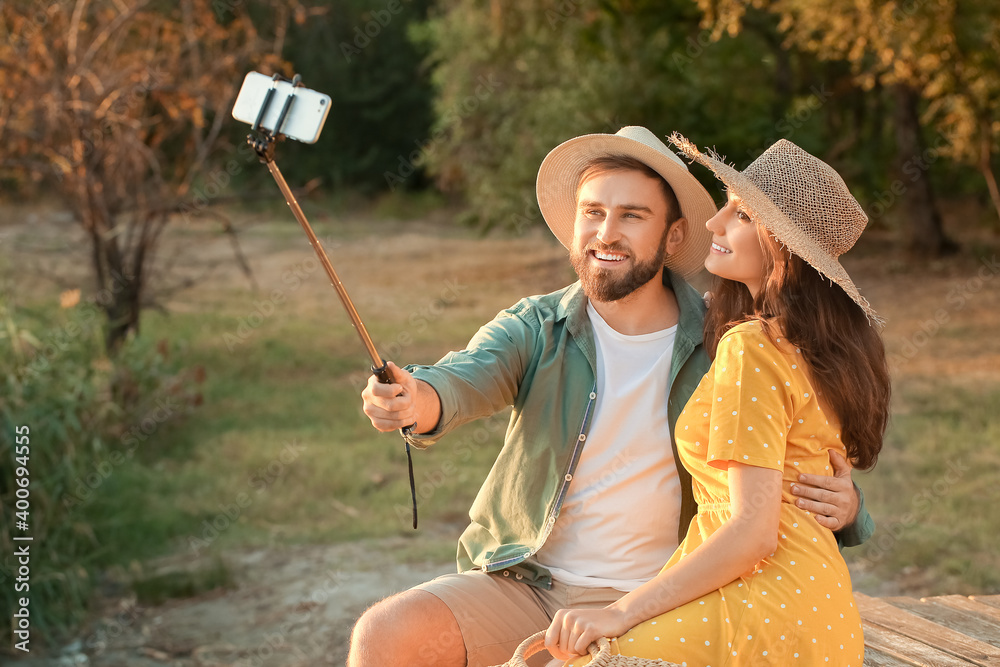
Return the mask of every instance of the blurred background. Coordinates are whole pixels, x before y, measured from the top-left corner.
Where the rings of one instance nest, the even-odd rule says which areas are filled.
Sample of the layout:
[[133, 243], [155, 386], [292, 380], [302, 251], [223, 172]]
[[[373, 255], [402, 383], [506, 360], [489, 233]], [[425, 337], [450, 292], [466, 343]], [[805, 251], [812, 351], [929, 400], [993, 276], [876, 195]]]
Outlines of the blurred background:
[[[411, 0], [280, 2], [276, 0], [66, 0], [0, 2], [0, 499], [0, 616], [17, 609], [15, 536], [31, 535], [30, 655], [14, 649], [13, 626], [0, 626], [0, 655], [30, 664], [250, 665], [342, 664], [351, 623], [373, 599], [452, 569], [453, 546], [503, 437], [506, 415], [467, 427], [433, 450], [415, 455], [421, 529], [410, 530], [405, 458], [398, 435], [375, 433], [359, 408], [369, 362], [332, 288], [267, 170], [244, 143], [248, 128], [229, 115], [246, 71], [302, 75], [305, 85], [332, 96], [332, 109], [318, 144], [280, 143], [276, 157], [385, 357], [401, 363], [429, 363], [464, 344], [482, 323], [523, 296], [555, 290], [575, 280], [564, 251], [547, 231], [535, 203], [534, 179], [544, 154], [571, 137], [642, 124], [663, 137], [676, 129], [743, 168], [775, 140], [787, 138], [835, 166], [870, 216], [868, 231], [843, 263], [882, 316], [894, 380], [893, 419], [880, 462], [872, 472], [854, 474], [880, 529], [868, 544], [844, 552], [859, 590], [878, 595], [998, 594], [1000, 434], [1000, 190], [1000, 8], [991, 0], [656, 0]], [[15, 468], [30, 471], [30, 510], [17, 515]], [[30, 458], [16, 459], [14, 428], [30, 428]], [[721, 191], [706, 170], [691, 169], [721, 202]]]

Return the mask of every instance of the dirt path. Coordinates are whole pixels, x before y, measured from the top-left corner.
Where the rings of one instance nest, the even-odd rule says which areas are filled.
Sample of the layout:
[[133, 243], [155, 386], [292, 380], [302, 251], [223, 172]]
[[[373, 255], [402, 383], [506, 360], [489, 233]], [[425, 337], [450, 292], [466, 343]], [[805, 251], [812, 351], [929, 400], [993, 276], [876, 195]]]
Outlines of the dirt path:
[[[345, 664], [350, 629], [361, 612], [374, 601], [454, 569], [453, 562], [399, 563], [392, 554], [413, 546], [414, 539], [392, 538], [383, 540], [327, 546], [296, 546], [226, 552], [224, 561], [234, 575], [233, 586], [187, 599], [172, 600], [157, 606], [138, 606], [133, 598], [103, 601], [104, 609], [81, 638], [47, 658], [18, 660], [19, 667], [61, 667], [80, 664], [107, 667], [202, 667], [228, 665], [243, 667], [288, 667]], [[176, 557], [158, 562], [159, 571], [192, 565]], [[437, 539], [428, 534], [416, 540]]]

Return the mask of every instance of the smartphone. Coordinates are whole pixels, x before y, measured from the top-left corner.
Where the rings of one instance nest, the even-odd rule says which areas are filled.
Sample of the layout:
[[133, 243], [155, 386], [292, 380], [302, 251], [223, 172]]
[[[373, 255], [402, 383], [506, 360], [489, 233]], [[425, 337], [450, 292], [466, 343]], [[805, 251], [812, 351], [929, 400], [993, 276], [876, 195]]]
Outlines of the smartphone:
[[[261, 128], [274, 132], [279, 132], [291, 139], [306, 143], [315, 143], [318, 139], [323, 125], [329, 112], [331, 100], [329, 96], [304, 87], [294, 87], [290, 81], [275, 80], [270, 76], [256, 72], [249, 72], [245, 78], [233, 108], [232, 114], [235, 119], [252, 125], [256, 122], [269, 91], [275, 89], [260, 124]], [[280, 129], [275, 127], [288, 97], [293, 95], [294, 99]]]

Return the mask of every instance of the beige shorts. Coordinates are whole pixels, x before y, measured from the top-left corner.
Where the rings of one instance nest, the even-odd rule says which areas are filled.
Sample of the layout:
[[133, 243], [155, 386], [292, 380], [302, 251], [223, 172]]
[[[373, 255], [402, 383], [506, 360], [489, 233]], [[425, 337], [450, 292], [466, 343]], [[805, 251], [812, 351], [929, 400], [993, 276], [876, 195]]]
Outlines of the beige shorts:
[[[432, 593], [448, 606], [458, 622], [466, 649], [469, 667], [486, 667], [505, 663], [524, 639], [547, 628], [557, 610], [567, 608], [601, 608], [617, 600], [625, 593], [611, 588], [584, 588], [554, 582], [551, 590], [540, 589], [517, 580], [512, 572], [505, 571], [489, 574], [475, 571], [444, 575], [414, 588]], [[552, 659], [547, 651], [543, 651], [527, 661], [532, 667], [544, 665]]]

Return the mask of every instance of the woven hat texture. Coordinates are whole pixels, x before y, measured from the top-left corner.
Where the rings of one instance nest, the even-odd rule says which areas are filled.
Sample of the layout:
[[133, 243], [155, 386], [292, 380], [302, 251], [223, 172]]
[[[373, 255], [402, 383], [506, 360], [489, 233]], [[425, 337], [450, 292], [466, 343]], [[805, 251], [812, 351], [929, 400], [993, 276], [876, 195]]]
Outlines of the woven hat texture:
[[[679, 667], [676, 663], [668, 662], [658, 659], [651, 659], [631, 656], [615, 655], [611, 653], [610, 642], [605, 638], [600, 638], [589, 646], [588, 650], [592, 659], [588, 667]], [[544, 641], [545, 631], [541, 631], [527, 638], [518, 646], [510, 660], [503, 664], [494, 667], [527, 667], [526, 658], [530, 657], [544, 649]]]
[[827, 164], [786, 139], [781, 139], [771, 146], [742, 172], [726, 164], [723, 158], [712, 151], [703, 154], [692, 142], [676, 132], [670, 138], [671, 143], [689, 157], [712, 170], [719, 179], [742, 200], [746, 212], [753, 221], [766, 227], [776, 239], [826, 277], [840, 286], [864, 311], [869, 320], [881, 325], [883, 321], [861, 294], [839, 261], [839, 257], [853, 246], [867, 225], [868, 218], [838, 173]]
[[577, 206], [577, 191], [581, 174], [586, 165], [595, 158], [614, 155], [628, 156], [637, 159], [659, 173], [673, 189], [681, 209], [681, 215], [688, 220], [684, 241], [678, 251], [667, 256], [664, 263], [672, 271], [688, 279], [701, 271], [709, 251], [712, 235], [705, 227], [705, 222], [713, 216], [717, 209], [712, 197], [690, 172], [686, 164], [649, 130], [643, 127], [630, 126], [622, 128], [617, 134], [593, 134], [581, 136], [564, 142], [551, 151], [542, 162], [537, 176], [536, 190], [539, 207], [546, 222], [556, 237], [568, 249], [572, 242]]

